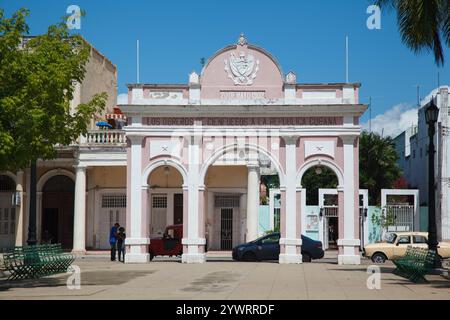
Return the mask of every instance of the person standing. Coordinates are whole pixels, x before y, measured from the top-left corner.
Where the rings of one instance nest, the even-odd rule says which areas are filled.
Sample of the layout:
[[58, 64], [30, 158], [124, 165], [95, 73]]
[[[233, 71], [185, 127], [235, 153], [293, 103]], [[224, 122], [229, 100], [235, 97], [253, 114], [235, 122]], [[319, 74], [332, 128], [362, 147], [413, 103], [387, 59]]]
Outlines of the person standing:
[[116, 254], [117, 238], [118, 228], [120, 227], [119, 223], [115, 223], [113, 227], [111, 228], [110, 233], [109, 240], [111, 248], [111, 261], [115, 261], [116, 259]]
[[[117, 230], [119, 230], [117, 234], [117, 241], [118, 257], [119, 261], [124, 262], [125, 258], [125, 241], [126, 237], [125, 230], [123, 227], [121, 227]], [[122, 256], [122, 260], [121, 258]]]

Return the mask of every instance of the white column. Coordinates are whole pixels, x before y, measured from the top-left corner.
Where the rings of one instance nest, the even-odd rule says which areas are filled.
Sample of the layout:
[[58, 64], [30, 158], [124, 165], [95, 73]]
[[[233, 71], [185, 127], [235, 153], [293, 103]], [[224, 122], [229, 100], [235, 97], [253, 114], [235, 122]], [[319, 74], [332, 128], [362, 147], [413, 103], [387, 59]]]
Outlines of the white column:
[[75, 195], [74, 206], [74, 233], [73, 248], [72, 252], [77, 253], [84, 254], [86, 251], [85, 247], [86, 223], [86, 166], [78, 165], [76, 168]]
[[258, 219], [259, 197], [259, 165], [251, 163], [247, 165], [248, 169], [247, 200], [247, 208], [246, 212], [247, 216], [246, 222], [247, 226], [246, 242], [252, 241], [256, 239], [258, 235]]
[[24, 172], [22, 171], [18, 171], [17, 174], [17, 180], [16, 191], [21, 200], [20, 205], [16, 207], [16, 218], [15, 216], [16, 221], [15, 242], [15, 246], [23, 246], [24, 242], [24, 208], [25, 202], [24, 204], [23, 189], [23, 182]]
[[296, 164], [296, 145], [297, 137], [293, 136], [283, 137], [286, 145], [286, 176], [285, 199], [283, 199], [285, 207], [285, 221], [280, 223], [285, 223], [285, 234], [282, 234], [280, 240], [280, 246], [284, 247], [279, 256], [279, 263], [288, 264], [302, 263], [301, 248], [302, 240], [301, 242], [300, 230], [297, 230], [297, 219], [299, 219], [297, 211], [301, 208], [297, 208], [297, 183], [296, 179], [297, 175]]
[[199, 215], [204, 213], [199, 211], [199, 201], [203, 201], [203, 199], [199, 199], [199, 195], [200, 187], [199, 183], [200, 169], [200, 149], [199, 145], [202, 139], [198, 136], [191, 136], [188, 146], [188, 157], [189, 165], [187, 186], [188, 185], [188, 235], [183, 235], [182, 244], [187, 247], [187, 252], [183, 252], [182, 259], [183, 263], [205, 263], [205, 254], [200, 250], [200, 246], [204, 246], [206, 243], [206, 239], [204, 235], [200, 235], [199, 230], [200, 219]]
[[130, 187], [130, 208], [129, 212], [131, 216], [129, 220], [131, 225], [128, 227], [129, 233], [125, 241], [127, 251], [125, 257], [125, 263], [144, 263], [149, 262], [148, 244], [150, 243], [148, 235], [142, 233], [145, 228], [142, 227], [143, 219], [143, 214], [146, 214], [146, 210], [143, 210], [142, 205], [142, 183], [141, 179], [142, 175], [142, 136], [129, 136], [131, 146], [130, 159], [128, 159], [128, 163], [131, 167], [130, 172], [131, 175], [129, 189]]
[[344, 161], [344, 221], [342, 222], [344, 226], [344, 238], [338, 239], [338, 245], [340, 248], [338, 258], [338, 264], [360, 264], [360, 255], [356, 253], [360, 244], [360, 240], [355, 237], [356, 233], [355, 226], [356, 213], [355, 202], [355, 173], [354, 150], [354, 146], [355, 136], [345, 136], [341, 137], [343, 141]]

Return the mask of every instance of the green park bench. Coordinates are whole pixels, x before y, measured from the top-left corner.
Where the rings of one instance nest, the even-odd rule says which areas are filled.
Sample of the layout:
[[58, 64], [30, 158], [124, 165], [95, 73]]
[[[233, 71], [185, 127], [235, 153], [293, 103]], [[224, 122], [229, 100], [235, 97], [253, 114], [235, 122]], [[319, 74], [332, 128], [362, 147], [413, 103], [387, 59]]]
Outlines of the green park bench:
[[400, 276], [408, 279], [414, 282], [418, 282], [421, 281], [425, 282], [427, 281], [424, 276], [432, 269], [436, 256], [436, 252], [432, 250], [428, 250], [427, 248], [420, 248], [408, 246], [406, 253], [403, 257], [393, 260], [393, 263], [397, 266], [393, 273]]
[[20, 247], [15, 247], [13, 251], [5, 254], [3, 260], [5, 270], [11, 272], [7, 280], [26, 279], [34, 279], [59, 273], [65, 273], [68, 267], [72, 264], [75, 259], [74, 255], [63, 252], [61, 244], [42, 244], [44, 245], [39, 245]]

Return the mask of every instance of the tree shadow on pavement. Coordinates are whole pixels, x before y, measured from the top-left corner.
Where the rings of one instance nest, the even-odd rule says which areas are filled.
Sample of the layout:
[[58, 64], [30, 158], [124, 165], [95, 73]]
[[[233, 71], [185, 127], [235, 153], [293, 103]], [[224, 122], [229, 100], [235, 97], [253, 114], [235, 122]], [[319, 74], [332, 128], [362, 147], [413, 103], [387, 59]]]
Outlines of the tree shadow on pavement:
[[[125, 270], [121, 271], [100, 270], [94, 271], [81, 272], [80, 276], [81, 286], [90, 286], [113, 285], [120, 285], [134, 279], [152, 274], [156, 272], [156, 270], [147, 270], [139, 271], [135, 270], [131, 271]], [[0, 292], [9, 290], [15, 288], [34, 288], [57, 287], [63, 287], [67, 286], [67, 280], [71, 273], [65, 273], [37, 279], [31, 279], [15, 280], [9, 281], [5, 279], [0, 280]]]

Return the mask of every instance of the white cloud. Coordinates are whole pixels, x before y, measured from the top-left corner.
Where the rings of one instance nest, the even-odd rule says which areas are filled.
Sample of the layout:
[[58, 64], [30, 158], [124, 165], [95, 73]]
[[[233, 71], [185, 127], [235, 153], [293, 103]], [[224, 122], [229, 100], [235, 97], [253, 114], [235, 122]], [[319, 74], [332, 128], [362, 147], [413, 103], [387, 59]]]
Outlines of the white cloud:
[[[413, 125], [416, 125], [418, 121], [417, 108], [412, 106], [405, 103], [400, 104], [396, 105], [386, 111], [382, 114], [378, 115], [372, 119], [371, 124], [372, 131], [387, 136], [395, 137]], [[369, 121], [365, 122], [362, 125], [364, 129], [369, 130]]]
[[123, 94], [119, 94], [117, 98], [117, 105], [126, 104], [128, 103], [128, 94], [126, 93], [121, 93]]

